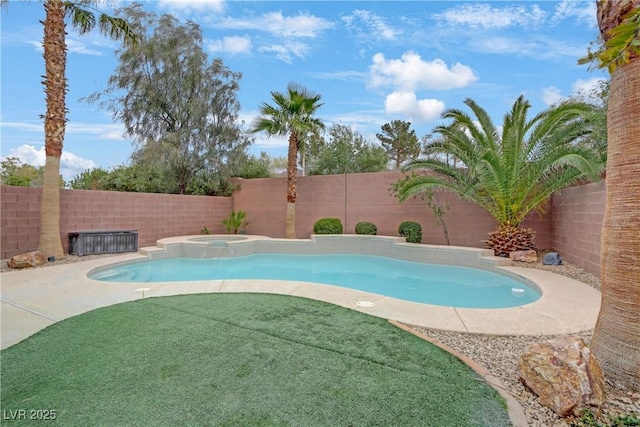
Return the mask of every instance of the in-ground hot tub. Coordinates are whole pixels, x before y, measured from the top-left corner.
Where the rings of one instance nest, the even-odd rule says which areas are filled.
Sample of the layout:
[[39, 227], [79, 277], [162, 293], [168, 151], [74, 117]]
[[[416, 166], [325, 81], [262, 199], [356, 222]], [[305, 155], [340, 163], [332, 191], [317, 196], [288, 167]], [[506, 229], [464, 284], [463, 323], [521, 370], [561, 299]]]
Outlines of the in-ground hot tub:
[[227, 242], [232, 242], [246, 240], [248, 237], [240, 236], [225, 236], [214, 235], [210, 236], [202, 236], [194, 237], [187, 239], [191, 242], [207, 243], [211, 246], [216, 246], [223, 247], [227, 246]]

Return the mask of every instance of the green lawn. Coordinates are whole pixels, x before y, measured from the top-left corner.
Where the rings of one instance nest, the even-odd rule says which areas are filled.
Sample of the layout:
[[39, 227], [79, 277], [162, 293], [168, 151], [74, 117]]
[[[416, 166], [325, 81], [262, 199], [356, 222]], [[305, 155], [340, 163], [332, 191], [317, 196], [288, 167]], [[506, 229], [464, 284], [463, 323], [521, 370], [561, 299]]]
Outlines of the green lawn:
[[[510, 426], [503, 399], [462, 362], [438, 348], [375, 317], [317, 301], [277, 295], [233, 294], [205, 294], [145, 299], [104, 308], [57, 323], [1, 353], [1, 398], [3, 423], [10, 424], [17, 411], [25, 409], [27, 418], [41, 414], [35, 410], [54, 410], [59, 425], [70, 426], [196, 425], [245, 426]], [[15, 425], [28, 425], [30, 420], [16, 420]]]

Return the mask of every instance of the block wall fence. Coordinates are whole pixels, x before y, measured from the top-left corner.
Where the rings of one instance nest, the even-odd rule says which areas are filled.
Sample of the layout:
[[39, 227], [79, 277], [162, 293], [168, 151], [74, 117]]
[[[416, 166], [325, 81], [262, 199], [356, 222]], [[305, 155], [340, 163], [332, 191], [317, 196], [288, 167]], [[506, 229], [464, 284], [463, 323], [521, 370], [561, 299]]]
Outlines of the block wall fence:
[[[233, 203], [231, 199], [226, 197], [186, 196], [161, 194], [133, 193], [62, 189], [60, 198], [61, 210], [60, 229], [64, 250], [68, 253], [68, 233], [76, 231], [120, 230], [138, 230], [139, 246], [155, 245], [156, 240], [166, 237], [178, 235], [198, 234], [205, 225], [214, 233], [221, 233], [225, 230], [221, 222], [231, 211]], [[2, 259], [9, 258], [14, 255], [35, 250], [38, 244], [41, 188], [12, 187], [1, 186], [1, 232], [0, 239]]]
[[[64, 248], [68, 252], [68, 233], [76, 231], [120, 230], [139, 230], [139, 246], [153, 246], [158, 239], [182, 235], [199, 234], [204, 226], [216, 234], [227, 233], [221, 221], [228, 216], [232, 209], [245, 211], [249, 220], [248, 233], [284, 238], [286, 207], [286, 178], [235, 180], [238, 188], [231, 197], [216, 197], [76, 190], [61, 190], [61, 235]], [[390, 194], [389, 187], [403, 176], [400, 172], [388, 171], [379, 173], [299, 177], [296, 207], [296, 230], [298, 238], [308, 238], [316, 221], [324, 217], [337, 217], [342, 221], [345, 233], [354, 233], [355, 225], [361, 221], [370, 221], [378, 226], [378, 234], [395, 236], [400, 223], [407, 220], [418, 221], [423, 227], [423, 243], [445, 244], [443, 229], [435, 221], [431, 209], [418, 197], [401, 204]], [[522, 225], [535, 229], [538, 249], [557, 250], [564, 259], [595, 274], [599, 274], [600, 232], [604, 210], [604, 181], [566, 189], [553, 195], [546, 215], [531, 214]], [[41, 188], [1, 186], [0, 190], [1, 210], [0, 248], [2, 259], [38, 248]], [[496, 225], [496, 221], [477, 205], [461, 200], [453, 194], [438, 192], [439, 202], [450, 206], [445, 216], [451, 245], [483, 247], [482, 241]]]

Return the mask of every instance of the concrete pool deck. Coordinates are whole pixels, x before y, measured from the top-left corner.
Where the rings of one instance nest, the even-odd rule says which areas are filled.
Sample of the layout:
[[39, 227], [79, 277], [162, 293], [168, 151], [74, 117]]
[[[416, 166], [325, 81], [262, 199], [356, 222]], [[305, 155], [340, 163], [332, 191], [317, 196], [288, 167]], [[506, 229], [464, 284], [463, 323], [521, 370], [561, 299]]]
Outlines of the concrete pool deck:
[[[92, 270], [118, 262], [149, 259], [140, 252], [48, 267], [0, 273], [1, 290], [0, 294], [1, 348], [6, 348], [59, 321], [101, 307], [144, 298], [183, 294], [245, 292], [282, 294], [320, 300], [405, 324], [427, 328], [469, 333], [503, 335], [553, 335], [574, 333], [594, 328], [600, 306], [600, 292], [585, 284], [544, 270], [507, 266], [502, 266], [497, 269], [533, 281], [542, 291], [542, 297], [536, 302], [519, 307], [502, 309], [473, 309], [437, 306], [411, 302], [341, 287], [311, 283], [271, 280], [216, 280], [191, 282], [139, 283], [111, 283], [88, 279], [87, 274]], [[362, 301], [375, 303], [370, 307], [359, 305]]]

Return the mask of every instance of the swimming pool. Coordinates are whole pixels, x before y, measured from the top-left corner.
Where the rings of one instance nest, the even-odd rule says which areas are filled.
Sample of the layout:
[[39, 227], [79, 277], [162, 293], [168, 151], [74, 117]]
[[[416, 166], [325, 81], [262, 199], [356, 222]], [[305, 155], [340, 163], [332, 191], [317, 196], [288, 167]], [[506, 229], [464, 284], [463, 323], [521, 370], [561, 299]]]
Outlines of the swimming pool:
[[171, 282], [239, 279], [300, 281], [334, 285], [373, 293], [410, 301], [445, 306], [472, 308], [506, 308], [528, 304], [539, 299], [541, 295], [537, 289], [511, 276], [477, 268], [406, 261], [379, 256], [352, 254], [317, 254], [309, 255], [266, 253], [257, 253], [244, 256], [200, 259], [177, 257], [147, 260], [113, 265], [92, 272], [89, 277], [95, 280], [111, 282]]

